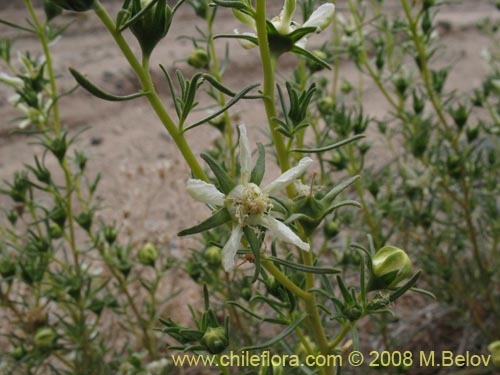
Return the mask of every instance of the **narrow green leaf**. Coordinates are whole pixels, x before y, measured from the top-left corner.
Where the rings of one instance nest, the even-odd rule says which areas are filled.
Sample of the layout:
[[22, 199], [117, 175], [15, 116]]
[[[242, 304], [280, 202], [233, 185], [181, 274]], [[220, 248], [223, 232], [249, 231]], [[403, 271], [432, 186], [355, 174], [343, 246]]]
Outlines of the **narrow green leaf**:
[[230, 221], [231, 217], [229, 213], [226, 208], [222, 208], [214, 213], [211, 217], [199, 224], [190, 228], [185, 229], [178, 233], [178, 236], [184, 236], [199, 233], [213, 228], [226, 223]]
[[[219, 91], [231, 97], [235, 97], [236, 96], [240, 93], [236, 93], [231, 90], [223, 85], [214, 77], [209, 74], [204, 73], [206, 74], [203, 74], [203, 78]], [[264, 97], [261, 95], [254, 95], [248, 96], [244, 95], [243, 94], [242, 99], [261, 99]], [[255, 83], [246, 87], [250, 87], [253, 85], [252, 89], [260, 85], [259, 83]], [[245, 90], [246, 88], [242, 89]]]
[[258, 149], [258, 157], [255, 165], [251, 173], [250, 182], [251, 182], [259, 186], [260, 186], [261, 183], [263, 179], [265, 172], [265, 149], [262, 143], [257, 143]]
[[418, 280], [420, 276], [422, 271], [419, 271], [413, 275], [411, 279], [407, 281], [404, 285], [398, 288], [394, 293], [390, 295], [389, 299], [392, 303], [393, 302], [400, 297], [415, 285]]
[[437, 300], [437, 298], [432, 292], [419, 288], [411, 287], [413, 288], [410, 288], [411, 291], [422, 294], [435, 300]]
[[290, 150], [293, 152], [302, 153], [320, 153], [336, 149], [352, 142], [356, 141], [365, 137], [365, 135], [361, 134], [359, 134], [345, 140], [335, 143], [331, 145], [319, 148], [309, 149], [294, 149]]
[[249, 315], [259, 320], [263, 321], [265, 318], [262, 317], [235, 301], [228, 301], [224, 304], [234, 306], [240, 309]]
[[106, 92], [102, 90], [96, 86], [87, 79], [80, 73], [73, 68], [69, 68], [70, 72], [78, 83], [86, 90], [93, 95], [101, 99], [109, 101], [114, 101], [116, 102], [121, 101], [125, 101], [135, 99], [147, 95], [147, 93], [137, 93], [125, 96], [117, 96]]
[[317, 27], [313, 26], [309, 26], [311, 27], [302, 27], [295, 30], [287, 36], [292, 40], [294, 44], [305, 36], [309, 34], [314, 33], [317, 31]]
[[331, 70], [331, 66], [325, 61], [307, 50], [302, 48], [295, 45], [290, 51], [293, 53], [303, 56], [311, 60], [312, 60], [325, 68], [329, 70]]
[[244, 351], [257, 350], [269, 347], [280, 341], [292, 333], [302, 322], [306, 317], [306, 315], [303, 315], [292, 323], [285, 329], [271, 339], [263, 343], [251, 346], [245, 347], [240, 350]]
[[337, 274], [342, 272], [339, 269], [322, 267], [308, 266], [301, 264], [295, 263], [272, 256], [266, 257], [273, 262], [292, 269], [308, 273], [319, 274]]
[[32, 29], [25, 27], [9, 21], [2, 19], [0, 19], [0, 24], [4, 24], [10, 27], [20, 30], [32, 33], [36, 33], [36, 31]]
[[216, 117], [225, 112], [240, 100], [244, 97], [244, 95], [260, 84], [254, 84], [246, 87], [239, 93], [233, 97], [233, 98], [217, 111], [212, 114], [211, 115], [200, 120], [195, 123], [188, 126], [183, 129], [183, 132], [185, 132], [206, 123]]
[[221, 191], [227, 195], [231, 192], [236, 185], [236, 183], [231, 179], [227, 173], [210, 155], [203, 153], [201, 156], [203, 160], [207, 163], [215, 175], [219, 183]]
[[173, 100], [174, 106], [177, 114], [178, 120], [181, 116], [181, 108], [177, 99], [178, 99], [176, 92], [173, 85], [173, 80], [172, 80], [170, 75], [166, 69], [161, 63], [160, 65], [159, 65], [165, 76], [167, 80], [169, 87]]
[[259, 241], [254, 231], [249, 227], [247, 226], [243, 228], [243, 230], [246, 238], [250, 245], [253, 254], [255, 258], [255, 267], [254, 276], [251, 282], [252, 283], [256, 282], [260, 274], [261, 265], [260, 258], [260, 250], [262, 245], [262, 241]]
[[139, 20], [142, 16], [152, 8], [159, 0], [153, 0], [143, 8], [137, 13], [124, 24], [118, 29], [121, 33], [122, 32], [129, 27]]
[[358, 175], [356, 175], [341, 182], [332, 188], [322, 199], [322, 203], [327, 203], [331, 202], [341, 193], [351, 185], [357, 180], [361, 177]]
[[232, 39], [240, 39], [249, 41], [254, 44], [257, 45], [258, 45], [258, 38], [250, 35], [240, 34], [218, 34], [213, 37], [213, 39], [225, 38]]

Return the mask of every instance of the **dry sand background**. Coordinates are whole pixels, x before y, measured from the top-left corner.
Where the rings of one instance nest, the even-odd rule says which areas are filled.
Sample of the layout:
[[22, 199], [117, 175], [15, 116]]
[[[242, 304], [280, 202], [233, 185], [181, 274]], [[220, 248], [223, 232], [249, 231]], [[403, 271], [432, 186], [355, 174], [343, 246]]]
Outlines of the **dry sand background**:
[[[173, 256], [182, 256], [189, 243], [175, 236], [179, 230], [206, 216], [208, 212], [184, 193], [184, 184], [189, 172], [172, 142], [144, 99], [121, 103], [104, 102], [79, 89], [72, 96], [61, 100], [63, 123], [74, 131], [89, 128], [80, 136], [79, 145], [92, 157], [88, 164], [91, 175], [103, 174], [98, 194], [104, 203], [99, 215], [107, 221], [117, 221], [135, 243], [151, 240], [163, 244]], [[74, 82], [66, 69], [71, 66], [88, 75], [90, 79], [109, 91], [119, 94], [131, 93], [138, 88], [130, 68], [92, 12], [78, 15], [65, 14], [66, 20], [74, 20], [74, 24], [53, 48], [56, 73], [60, 76], [59, 85], [62, 90], [71, 88]], [[479, 85], [487, 70], [487, 64], [480, 59], [480, 51], [490, 42], [476, 30], [475, 23], [485, 17], [498, 15], [492, 0], [465, 0], [445, 6], [439, 16], [441, 41], [447, 48], [438, 52], [438, 64], [457, 63], [449, 78], [448, 84], [450, 89], [466, 90]], [[166, 103], [172, 108], [164, 80], [157, 67], [160, 62], [170, 69], [179, 68], [188, 76], [195, 72], [183, 61], [192, 49], [191, 41], [177, 38], [183, 35], [195, 36], [195, 26], [199, 21], [190, 7], [185, 5], [180, 10], [167, 37], [163, 40], [153, 55], [153, 75]], [[0, 86], [0, 180], [10, 179], [14, 172], [33, 159], [33, 155], [39, 150], [36, 146], [27, 144], [25, 136], [12, 133], [16, 126], [10, 121], [18, 115], [8, 104], [7, 99], [12, 93]], [[231, 42], [231, 63], [224, 77], [225, 84], [235, 90], [260, 79], [261, 70], [257, 50], [243, 50], [237, 43]], [[248, 101], [236, 107], [247, 126], [264, 129], [265, 119], [262, 103]], [[197, 154], [211, 145], [218, 133], [210, 127], [206, 126], [189, 133], [188, 140]], [[381, 117], [389, 109], [376, 88], [368, 83], [365, 94], [366, 109], [369, 114]], [[32, 38], [0, 25], [0, 36], [15, 39], [15, 49], [38, 51], [37, 43]], [[14, 2], [0, 0], [0, 18], [21, 22], [25, 16], [21, 0]], [[239, 25], [228, 11], [220, 11], [217, 31], [229, 33]], [[358, 73], [352, 63], [344, 62], [341, 71], [343, 77], [354, 80]], [[291, 73], [296, 61], [292, 55], [281, 60], [284, 75]], [[113, 15], [119, 7], [118, 1], [103, 1]], [[348, 17], [347, 8], [343, 1], [338, 1], [338, 12]], [[310, 40], [310, 47], [321, 43], [321, 38], [317, 37]], [[276, 13], [282, 1], [270, 1]], [[225, 42], [217, 41], [218, 50], [223, 52]], [[255, 140], [259, 132], [252, 129], [249, 134]], [[399, 12], [397, 1], [389, 10]], [[4, 199], [0, 201], [2, 208], [11, 203]], [[49, 167], [56, 162], [48, 159]], [[193, 296], [200, 294], [194, 289]]]

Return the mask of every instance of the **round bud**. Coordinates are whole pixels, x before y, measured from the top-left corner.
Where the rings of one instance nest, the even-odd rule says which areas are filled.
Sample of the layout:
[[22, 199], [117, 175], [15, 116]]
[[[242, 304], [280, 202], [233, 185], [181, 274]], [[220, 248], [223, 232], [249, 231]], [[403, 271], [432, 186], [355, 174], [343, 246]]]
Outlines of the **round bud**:
[[488, 346], [488, 350], [491, 352], [492, 356], [492, 360], [495, 367], [500, 368], [500, 340], [498, 340], [493, 342]]
[[210, 266], [214, 268], [218, 268], [221, 264], [222, 259], [221, 250], [219, 247], [215, 246], [211, 246], [205, 250], [204, 257], [207, 262]]
[[151, 243], [147, 243], [145, 246], [140, 249], [137, 255], [137, 257], [140, 263], [144, 265], [154, 267], [155, 263], [158, 258], [158, 252], [155, 245]]
[[61, 226], [54, 222], [50, 222], [49, 226], [49, 230], [51, 238], [54, 239], [58, 239], [62, 237], [63, 233]]
[[188, 64], [193, 67], [197, 69], [206, 69], [209, 67], [210, 57], [208, 53], [204, 48], [198, 47], [193, 50], [190, 54], [187, 60]]
[[334, 238], [337, 236], [340, 231], [338, 222], [334, 220], [332, 220], [325, 223], [324, 227], [323, 231], [324, 230], [325, 237], [330, 238], [328, 239]]
[[34, 338], [35, 348], [42, 350], [49, 350], [53, 348], [57, 339], [57, 334], [53, 328], [49, 327], [41, 327], [36, 333]]
[[[324, 66], [315, 61], [311, 59], [307, 59], [306, 61], [306, 65], [311, 72], [312, 73], [314, 73], [320, 71], [324, 69]], [[327, 56], [325, 52], [321, 50], [314, 50], [313, 49], [312, 54], [322, 60], [326, 60]]]
[[335, 109], [335, 102], [331, 97], [327, 96], [322, 98], [321, 98], [317, 105], [318, 111], [319, 111], [321, 115], [325, 116], [333, 113]]
[[395, 288], [403, 280], [407, 278], [411, 275], [411, 270], [412, 266], [411, 261], [405, 251], [394, 246], [383, 246], [372, 258], [372, 265], [373, 277], [371, 290], [380, 289]]
[[7, 257], [3, 255], [1, 256], [3, 256], [0, 260], [0, 274], [3, 278], [8, 279], [12, 278], [15, 275], [16, 271], [16, 265], [12, 260]]
[[229, 343], [227, 335], [224, 328], [220, 327], [208, 327], [200, 342], [211, 354], [218, 354], [222, 352], [227, 348]]

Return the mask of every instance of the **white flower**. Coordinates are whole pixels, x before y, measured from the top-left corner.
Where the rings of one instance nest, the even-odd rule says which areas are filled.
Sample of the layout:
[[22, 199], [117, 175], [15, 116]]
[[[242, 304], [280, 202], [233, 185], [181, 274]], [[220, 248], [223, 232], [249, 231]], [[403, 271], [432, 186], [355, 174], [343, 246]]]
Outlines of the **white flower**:
[[[291, 34], [296, 30], [300, 28], [305, 28], [312, 27], [316, 28], [315, 32], [319, 33], [325, 29], [330, 24], [334, 17], [335, 7], [333, 4], [329, 3], [322, 4], [319, 8], [315, 10], [307, 21], [301, 26], [292, 20], [295, 12], [296, 0], [285, 0], [283, 7], [279, 15], [271, 19], [271, 23], [279, 34], [283, 36], [287, 36]], [[233, 12], [240, 21], [249, 26], [256, 32], [256, 27], [255, 20], [246, 14], [237, 10]], [[295, 42], [296, 47], [304, 48], [307, 40], [307, 36], [304, 36]], [[256, 44], [248, 40], [242, 40], [241, 43], [244, 48], [250, 48], [255, 47]], [[238, 30], [234, 30], [235, 34], [243, 35], [249, 37], [255, 38], [258, 36], [254, 33], [244, 33], [240, 34]]]
[[297, 166], [290, 169], [266, 186], [262, 188], [250, 181], [251, 171], [251, 153], [245, 125], [240, 125], [240, 156], [241, 174], [239, 183], [226, 195], [218, 190], [214, 185], [195, 179], [189, 179], [187, 183], [187, 192], [196, 200], [209, 205], [227, 208], [232, 220], [232, 229], [230, 237], [222, 250], [222, 261], [225, 271], [231, 271], [235, 264], [234, 260], [243, 235], [243, 228], [247, 226], [259, 225], [265, 227], [273, 236], [282, 241], [296, 246], [303, 250], [309, 251], [309, 244], [301, 240], [288, 226], [271, 216], [272, 205], [269, 199], [269, 195], [285, 188], [299, 178], [313, 162], [312, 158], [306, 157], [300, 160]]

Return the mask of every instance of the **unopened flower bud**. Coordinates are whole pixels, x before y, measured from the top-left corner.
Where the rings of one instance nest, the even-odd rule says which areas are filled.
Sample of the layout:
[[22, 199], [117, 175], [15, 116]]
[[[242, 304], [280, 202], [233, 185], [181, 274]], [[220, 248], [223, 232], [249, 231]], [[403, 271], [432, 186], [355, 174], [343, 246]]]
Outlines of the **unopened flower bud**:
[[221, 250], [219, 247], [215, 246], [209, 246], [211, 247], [207, 248], [204, 254], [205, 259], [210, 266], [216, 268], [220, 266], [221, 264], [222, 259]]
[[93, 8], [94, 6], [95, 1], [93, 0], [52, 0], [53, 2], [54, 3], [62, 8], [70, 11], [81, 12], [87, 11]]
[[198, 47], [193, 50], [190, 54], [187, 60], [188, 64], [193, 67], [197, 69], [206, 69], [209, 67], [210, 57], [208, 53], [204, 48]]
[[17, 361], [19, 361], [23, 359], [27, 353], [25, 348], [21, 345], [16, 347], [15, 347], [12, 353], [12, 357]]
[[117, 232], [115, 228], [111, 226], [104, 228], [104, 238], [109, 245], [113, 244], [116, 240], [117, 236]]
[[[161, 39], [163, 39], [167, 34], [172, 21], [172, 10], [167, 4], [166, 0], [158, 0], [155, 5], [149, 8], [146, 12], [141, 15], [137, 21], [132, 24], [130, 28], [137, 39], [145, 56], [150, 56], [153, 50]], [[131, 17], [133, 17], [150, 4], [152, 0], [141, 0], [137, 8], [137, 2], [133, 1], [131, 11]]]
[[158, 258], [158, 252], [155, 245], [151, 243], [147, 243], [145, 246], [140, 249], [137, 255], [137, 257], [140, 263], [144, 265], [154, 267], [155, 263]]
[[53, 328], [49, 327], [41, 327], [36, 333], [34, 339], [35, 347], [41, 350], [49, 350], [53, 348], [55, 343], [57, 339], [57, 334]]
[[334, 220], [332, 220], [325, 223], [324, 227], [324, 231], [325, 237], [329, 238], [333, 238], [337, 236], [340, 231], [338, 222]]
[[62, 237], [63, 233], [63, 231], [61, 227], [56, 223], [52, 221], [51, 221], [49, 225], [49, 229], [50, 237], [53, 239], [58, 239]]
[[383, 246], [372, 258], [372, 262], [373, 278], [371, 282], [371, 290], [394, 288], [403, 280], [407, 278], [411, 275], [411, 261], [405, 251], [393, 246]]
[[322, 98], [321, 98], [317, 105], [318, 110], [323, 116], [328, 115], [333, 113], [335, 109], [335, 102], [331, 97], [327, 96]]
[[[312, 73], [314, 73], [320, 71], [324, 69], [324, 66], [310, 59], [306, 59], [306, 65]], [[324, 51], [317, 49], [319, 50], [313, 50], [312, 53], [317, 57], [322, 60], [326, 60], [328, 56], [327, 55]]]
[[491, 352], [492, 356], [492, 360], [495, 367], [500, 368], [500, 340], [498, 340], [493, 342], [488, 346], [488, 350]]
[[468, 125], [466, 129], [466, 131], [467, 141], [470, 143], [477, 139], [477, 138], [479, 135], [480, 129], [478, 124], [474, 124], [476, 125]]
[[10, 279], [11, 278], [15, 275], [16, 271], [16, 265], [8, 256], [2, 255], [4, 257], [0, 259], [0, 276], [1, 276], [6, 279]]
[[48, 22], [49, 21], [50, 21], [62, 13], [63, 9], [52, 0], [44, 0], [43, 7], [44, 5], [44, 11]]
[[206, 331], [201, 340], [201, 344], [204, 345], [208, 352], [212, 354], [218, 354], [222, 352], [227, 348], [229, 343], [227, 335], [224, 328], [220, 327], [209, 327]]

